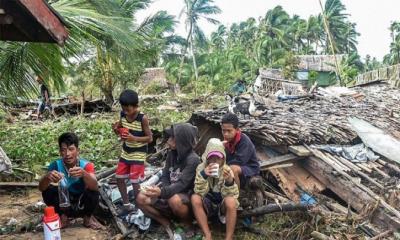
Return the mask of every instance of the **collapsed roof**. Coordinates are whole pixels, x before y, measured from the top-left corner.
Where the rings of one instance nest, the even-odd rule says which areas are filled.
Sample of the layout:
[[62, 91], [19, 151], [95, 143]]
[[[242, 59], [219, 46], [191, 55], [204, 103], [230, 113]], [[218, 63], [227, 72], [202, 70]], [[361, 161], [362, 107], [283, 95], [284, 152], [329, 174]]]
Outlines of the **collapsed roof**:
[[[241, 129], [250, 135], [254, 141], [262, 143], [269, 146], [286, 146], [304, 144], [352, 144], [358, 135], [351, 128], [348, 121], [348, 117], [357, 117], [363, 119], [384, 130], [396, 137], [400, 138], [400, 124], [398, 119], [400, 118], [400, 89], [391, 87], [385, 84], [377, 84], [364, 87], [352, 88], [353, 92], [341, 97], [333, 92], [320, 92], [325, 95], [308, 96], [290, 101], [273, 101], [269, 99], [264, 99], [265, 107], [269, 110], [263, 115], [256, 118], [249, 116], [245, 116], [240, 119]], [[194, 112], [193, 119], [201, 119], [218, 124], [223, 116], [227, 111], [227, 107], [222, 109]]]

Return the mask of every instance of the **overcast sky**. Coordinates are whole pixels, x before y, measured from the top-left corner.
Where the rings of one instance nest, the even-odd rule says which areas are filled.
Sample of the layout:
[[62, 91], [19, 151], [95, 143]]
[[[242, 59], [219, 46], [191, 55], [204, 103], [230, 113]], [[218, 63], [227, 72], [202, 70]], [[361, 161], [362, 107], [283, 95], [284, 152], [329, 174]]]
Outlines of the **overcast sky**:
[[[377, 57], [381, 61], [383, 56], [389, 52], [390, 36], [389, 28], [391, 21], [400, 20], [400, 0], [342, 0], [342, 3], [345, 5], [350, 16], [351, 21], [357, 23], [357, 30], [361, 35], [358, 39], [358, 48], [360, 55], [364, 58], [366, 54]], [[220, 7], [223, 12], [215, 17], [222, 23], [228, 25], [245, 20], [250, 17], [257, 18], [264, 15], [268, 10], [280, 4], [290, 15], [296, 14], [304, 18], [308, 18], [308, 16], [317, 14], [321, 11], [318, 0], [215, 0], [215, 4]], [[144, 11], [138, 13], [137, 18], [140, 20], [149, 15], [161, 10], [165, 10], [172, 15], [178, 16], [183, 7], [184, 0], [152, 0], [154, 1], [150, 7]], [[201, 22], [200, 25], [208, 36], [217, 27], [205, 22]], [[183, 24], [180, 24], [177, 29], [178, 34], [185, 35], [185, 29]], [[181, 22], [184, 22], [182, 17]]]

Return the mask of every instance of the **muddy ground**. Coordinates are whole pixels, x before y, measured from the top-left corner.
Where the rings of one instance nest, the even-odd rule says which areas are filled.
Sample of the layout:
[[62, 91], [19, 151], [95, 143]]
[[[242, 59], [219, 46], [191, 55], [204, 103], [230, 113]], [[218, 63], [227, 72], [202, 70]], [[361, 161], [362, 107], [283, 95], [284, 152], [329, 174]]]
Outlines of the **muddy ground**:
[[[41, 196], [38, 190], [34, 190], [24, 191], [18, 190], [16, 191], [0, 191], [0, 226], [4, 226], [13, 218], [20, 222], [24, 222], [35, 217], [33, 216], [41, 214], [30, 210], [28, 206], [30, 206], [41, 200]], [[70, 227], [68, 229], [62, 230], [62, 240], [73, 240], [77, 239], [88, 240], [97, 240], [108, 239], [112, 236], [108, 236], [108, 231], [97, 231], [86, 228], [81, 225], [81, 221], [75, 223]], [[0, 235], [0, 239], [15, 240], [43, 240], [43, 231], [38, 232], [30, 232], [18, 234], [14, 234]]]
[[[245, 230], [240, 222], [236, 226], [235, 239], [245, 240], [272, 239], [309, 239], [306, 236], [310, 226], [307, 220], [311, 220], [308, 215], [303, 213], [294, 213], [290, 214], [273, 214], [265, 216], [252, 226], [260, 231], [255, 233], [249, 232], [251, 230]], [[32, 219], [36, 219], [42, 212], [37, 210], [32, 210], [32, 206], [36, 203], [41, 200], [41, 194], [35, 189], [26, 190], [14, 189], [9, 190], [0, 189], [0, 228], [5, 227], [11, 218], [15, 218], [18, 223], [24, 222], [28, 222]], [[81, 225], [82, 220], [78, 220], [69, 227], [61, 232], [63, 240], [95, 240], [112, 239], [117, 233], [113, 225], [109, 225], [106, 231], [97, 231], [86, 228]], [[37, 231], [34, 230], [27, 232], [15, 234], [16, 233], [0, 235], [0, 239], [14, 240], [43, 240], [43, 234], [41, 229]], [[161, 228], [152, 222], [151, 230], [145, 234], [140, 235], [140, 239], [166, 239], [166, 236]], [[224, 226], [218, 225], [211, 225], [214, 237], [217, 240], [224, 239]]]

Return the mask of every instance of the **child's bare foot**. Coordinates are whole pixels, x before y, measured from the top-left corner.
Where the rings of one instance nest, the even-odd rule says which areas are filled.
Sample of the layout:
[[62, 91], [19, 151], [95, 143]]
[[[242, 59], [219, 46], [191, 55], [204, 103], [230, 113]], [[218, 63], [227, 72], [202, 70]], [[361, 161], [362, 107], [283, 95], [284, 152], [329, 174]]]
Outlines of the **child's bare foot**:
[[94, 230], [105, 230], [105, 227], [99, 222], [98, 221], [94, 216], [85, 216], [84, 219], [83, 225], [88, 228], [90, 228]]
[[68, 217], [64, 214], [63, 214], [60, 216], [61, 228], [67, 228], [69, 224], [69, 221]]

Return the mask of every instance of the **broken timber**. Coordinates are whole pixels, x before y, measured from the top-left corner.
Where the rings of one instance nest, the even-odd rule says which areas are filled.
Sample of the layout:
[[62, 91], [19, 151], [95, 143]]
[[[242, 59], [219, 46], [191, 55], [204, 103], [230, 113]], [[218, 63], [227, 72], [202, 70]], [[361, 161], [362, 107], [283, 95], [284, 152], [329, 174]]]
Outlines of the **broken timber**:
[[37, 182], [0, 182], [0, 187], [30, 187], [35, 188], [39, 186], [39, 183]]
[[99, 188], [99, 192], [102, 199], [107, 206], [112, 216], [113, 221], [121, 233], [121, 234], [125, 235], [128, 231], [128, 230], [123, 222], [118, 216], [117, 211], [115, 207], [115, 204], [114, 206], [104, 190], [103, 189], [101, 185]]
[[260, 216], [271, 213], [279, 212], [300, 211], [307, 211], [313, 207], [311, 206], [306, 204], [296, 203], [291, 202], [291, 203], [274, 204], [270, 204], [265, 206], [263, 206], [249, 210], [244, 211], [239, 214], [239, 217], [243, 218], [253, 216]]
[[303, 159], [303, 157], [300, 157], [290, 153], [285, 155], [269, 158], [268, 157], [266, 154], [260, 151], [258, 151], [256, 152], [257, 156], [261, 162], [260, 161], [260, 166], [262, 170], [266, 170], [271, 167], [278, 165], [284, 164], [289, 162], [293, 162], [297, 160]]
[[[395, 229], [400, 229], [400, 212], [387, 203], [380, 197], [368, 188], [340, 169], [336, 166], [331, 164], [318, 150], [313, 150], [312, 148], [308, 148], [316, 157], [312, 156], [303, 162], [303, 167], [335, 193], [359, 212], [361, 212], [369, 206], [374, 206], [378, 201], [382, 208], [378, 208], [375, 212], [372, 220], [375, 222], [382, 223]], [[395, 217], [389, 216], [394, 215]]]

